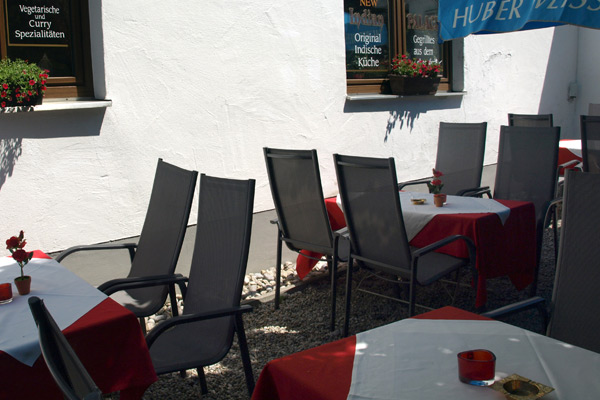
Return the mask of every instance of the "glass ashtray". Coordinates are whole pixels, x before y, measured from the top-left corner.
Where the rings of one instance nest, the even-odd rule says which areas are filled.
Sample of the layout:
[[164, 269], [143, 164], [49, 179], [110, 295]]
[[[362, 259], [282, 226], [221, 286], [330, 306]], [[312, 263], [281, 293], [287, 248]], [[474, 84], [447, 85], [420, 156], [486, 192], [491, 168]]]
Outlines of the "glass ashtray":
[[412, 198], [411, 200], [412, 204], [417, 205], [422, 205], [426, 203], [426, 199], [420, 198]]
[[555, 390], [553, 388], [531, 380], [516, 374], [513, 374], [501, 380], [497, 381], [489, 387], [505, 395], [508, 399], [517, 400], [531, 400], [540, 398]]

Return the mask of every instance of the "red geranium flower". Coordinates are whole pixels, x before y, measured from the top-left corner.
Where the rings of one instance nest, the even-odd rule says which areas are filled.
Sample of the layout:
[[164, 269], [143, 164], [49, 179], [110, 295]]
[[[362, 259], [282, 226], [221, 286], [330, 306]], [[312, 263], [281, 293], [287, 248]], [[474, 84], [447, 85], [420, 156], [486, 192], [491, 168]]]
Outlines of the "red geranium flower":
[[26, 261], [29, 261], [30, 257], [30, 253], [29, 253], [22, 249], [21, 249], [14, 251], [12, 255], [14, 260], [18, 263], [22, 263]]
[[443, 172], [433, 169], [433, 177], [435, 178], [430, 181], [432, 182], [427, 182], [427, 185], [429, 189], [429, 192], [435, 194], [441, 193], [441, 189], [444, 187], [442, 180], [439, 178], [444, 175], [441, 173]]
[[[30, 261], [33, 256], [33, 252], [25, 252], [24, 248], [26, 244], [26, 240], [24, 240], [24, 232], [21, 230], [18, 237], [14, 236], [10, 237], [6, 242], [7, 248], [11, 253], [14, 260], [17, 262], [21, 269], [21, 277], [24, 277], [23, 269], [26, 264]], [[4, 101], [2, 105], [4, 108]]]
[[2, 88], [6, 90], [7, 89], [9, 88], [8, 84], [4, 83], [2, 86]]

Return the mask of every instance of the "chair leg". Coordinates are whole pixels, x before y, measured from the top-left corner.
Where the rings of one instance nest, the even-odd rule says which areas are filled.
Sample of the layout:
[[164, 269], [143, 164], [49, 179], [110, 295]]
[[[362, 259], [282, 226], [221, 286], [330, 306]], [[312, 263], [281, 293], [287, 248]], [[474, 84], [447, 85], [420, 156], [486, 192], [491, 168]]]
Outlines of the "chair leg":
[[558, 221], [558, 210], [555, 206], [553, 218], [552, 225], [554, 244], [554, 254], [555, 258], [554, 260], [556, 265], [558, 261], [558, 229], [557, 225]]
[[276, 281], [275, 296], [274, 307], [276, 310], [279, 309], [280, 296], [281, 276], [281, 269], [282, 247], [282, 241], [281, 232], [278, 228], [277, 248], [276, 259]]
[[337, 284], [336, 286], [337, 280], [337, 257], [335, 253], [331, 259], [328, 258], [328, 265], [330, 270], [331, 288], [331, 306], [330, 327], [330, 331], [335, 331], [336, 307]]
[[456, 285], [452, 301], [452, 305], [454, 305], [458, 296], [458, 293], [460, 285], [460, 276], [461, 278], [460, 272], [460, 268], [456, 270]]
[[416, 276], [416, 268], [413, 268], [413, 269], [410, 280], [409, 295], [409, 305], [408, 310], [409, 314], [408, 316], [409, 318], [414, 316], [415, 312], [416, 294], [416, 283], [417, 285]]
[[139, 317], [139, 320], [142, 332], [144, 336], [147, 334], [146, 324], [145, 319], [145, 317]]
[[[203, 367], [198, 367], [197, 370], [198, 377], [201, 388], [201, 394], [205, 395], [208, 393], [208, 389], [205, 375], [203, 369]], [[184, 372], [185, 374], [185, 371], [181, 371]]]
[[174, 317], [179, 315], [178, 312], [178, 307], [175, 289], [175, 285], [169, 285], [169, 295], [171, 303], [172, 316]]
[[250, 396], [251, 398], [254, 388], [255, 384], [249, 352], [241, 313], [236, 315], [235, 323], [241, 355], [245, 376], [247, 387]]
[[349, 332], [349, 322], [350, 316], [351, 298], [352, 276], [352, 259], [349, 254], [348, 260], [347, 275], [346, 288], [345, 311], [345, 315], [343, 331], [343, 337], [347, 337]]

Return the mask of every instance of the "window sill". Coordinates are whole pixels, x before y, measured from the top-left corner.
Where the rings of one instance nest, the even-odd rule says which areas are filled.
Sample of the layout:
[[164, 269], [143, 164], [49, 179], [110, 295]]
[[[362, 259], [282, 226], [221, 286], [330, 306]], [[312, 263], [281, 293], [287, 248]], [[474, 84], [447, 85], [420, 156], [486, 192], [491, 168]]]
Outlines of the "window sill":
[[392, 100], [399, 99], [403, 100], [408, 99], [438, 98], [457, 97], [461, 97], [467, 94], [466, 90], [461, 92], [438, 92], [433, 95], [410, 95], [404, 96], [384, 94], [371, 94], [367, 93], [359, 94], [347, 94], [346, 99], [350, 101], [375, 100]]
[[112, 107], [112, 100], [59, 100], [45, 99], [42, 104], [31, 107], [10, 107], [1, 111], [1, 113], [35, 112], [57, 111], [64, 110], [91, 109]]

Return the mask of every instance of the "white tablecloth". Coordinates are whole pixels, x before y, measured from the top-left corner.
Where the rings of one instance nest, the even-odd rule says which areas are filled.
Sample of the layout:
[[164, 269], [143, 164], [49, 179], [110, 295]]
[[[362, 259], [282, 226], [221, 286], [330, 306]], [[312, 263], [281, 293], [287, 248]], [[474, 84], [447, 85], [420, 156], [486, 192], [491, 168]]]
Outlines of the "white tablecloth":
[[[433, 200], [433, 194], [416, 192], [400, 192], [400, 199], [404, 223], [409, 242], [437, 215], [442, 214], [488, 213], [497, 213], [503, 225], [510, 215], [510, 208], [503, 205], [492, 199], [455, 196], [447, 196], [447, 203], [442, 207], [435, 207]], [[426, 199], [425, 204], [420, 205], [416, 205], [411, 202], [411, 198]], [[338, 206], [342, 208], [339, 194], [336, 199]]]
[[554, 388], [544, 399], [600, 399], [600, 354], [583, 349], [497, 321], [405, 319], [382, 327], [358, 334], [352, 377], [352, 382], [348, 398], [353, 400], [378, 399], [505, 399], [500, 393], [489, 388], [468, 385], [458, 381], [457, 352], [482, 348], [490, 350], [496, 355], [496, 381], [514, 373]]
[[11, 282], [13, 289], [13, 301], [0, 306], [0, 350], [7, 353], [24, 364], [31, 366], [41, 353], [36, 327], [28, 305], [28, 297], [35, 296], [42, 298], [46, 306], [61, 329], [65, 329], [94, 307], [108, 297], [74, 274], [63, 267], [53, 259], [38, 259], [34, 258], [24, 267], [24, 273], [32, 277], [31, 290], [30, 294], [23, 296], [19, 295], [14, 284], [13, 280], [20, 275], [20, 269], [17, 263], [10, 257], [0, 257], [0, 283]]
[[[447, 196], [447, 203], [442, 207], [435, 207], [432, 194], [426, 193], [400, 192], [400, 199], [405, 227], [409, 241], [413, 239], [427, 224], [432, 219], [437, 215], [442, 214], [488, 213], [497, 213], [503, 225], [510, 215], [510, 209], [503, 205], [492, 199], [456, 196]], [[411, 198], [422, 198], [426, 199], [426, 203], [422, 205], [416, 205], [412, 203]]]
[[567, 149], [577, 156], [580, 157], [582, 156], [582, 147], [581, 140], [571, 139], [567, 139], [565, 140], [561, 140], [559, 143], [559, 147]]

